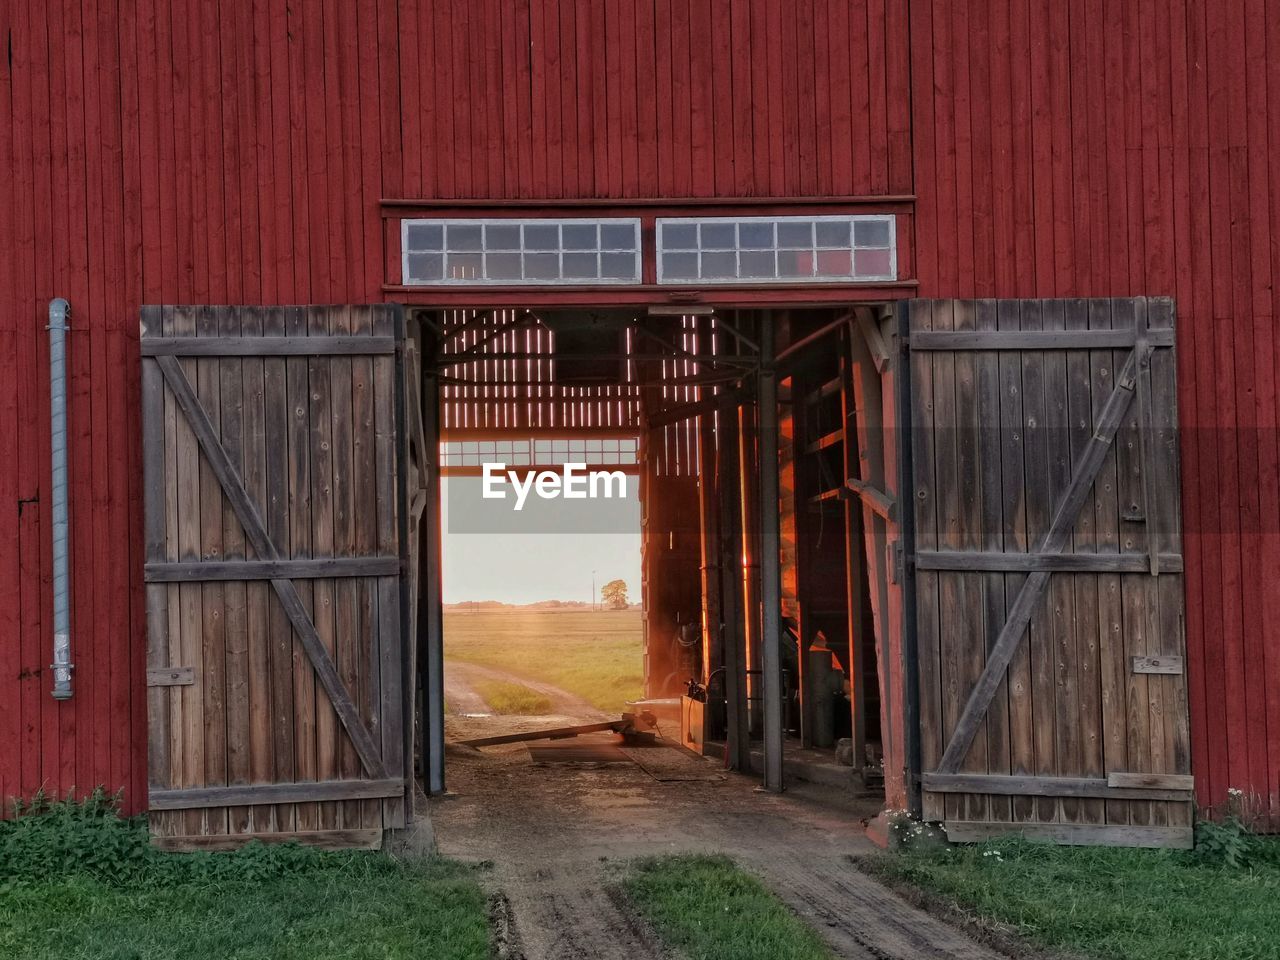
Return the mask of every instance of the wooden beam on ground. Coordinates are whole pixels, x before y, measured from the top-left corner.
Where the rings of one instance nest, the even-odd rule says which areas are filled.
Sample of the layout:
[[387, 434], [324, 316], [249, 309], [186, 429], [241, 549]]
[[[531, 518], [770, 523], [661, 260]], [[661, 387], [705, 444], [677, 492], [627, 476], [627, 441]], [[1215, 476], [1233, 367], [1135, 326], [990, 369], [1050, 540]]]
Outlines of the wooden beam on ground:
[[620, 733], [633, 726], [632, 721], [623, 719], [587, 724], [554, 728], [538, 731], [533, 731], [459, 741], [460, 746], [479, 747], [553, 739], [564, 739], [595, 732], [611, 731]]

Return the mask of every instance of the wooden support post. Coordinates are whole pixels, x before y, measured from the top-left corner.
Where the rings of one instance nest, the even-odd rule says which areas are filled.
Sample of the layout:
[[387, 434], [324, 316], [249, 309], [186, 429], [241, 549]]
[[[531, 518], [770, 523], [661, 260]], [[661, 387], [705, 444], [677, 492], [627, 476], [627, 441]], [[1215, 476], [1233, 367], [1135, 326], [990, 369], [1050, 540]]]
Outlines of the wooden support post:
[[[719, 517], [717, 499], [717, 445], [715, 433], [715, 411], [708, 411], [698, 417], [698, 449], [699, 493], [702, 615], [702, 649], [701, 678], [708, 683], [712, 672], [724, 664], [724, 633], [721, 610], [721, 580], [719, 538]], [[712, 344], [711, 318], [701, 318], [699, 335], [702, 349], [709, 352]]]
[[721, 612], [723, 623], [727, 739], [726, 750], [726, 766], [732, 770], [749, 770], [751, 766], [747, 693], [747, 667], [745, 637], [741, 618], [743, 585], [741, 513], [739, 504], [740, 486], [738, 481], [739, 449], [738, 411], [720, 411], [716, 416], [716, 470], [719, 516], [719, 547], [721, 582]]
[[780, 641], [781, 593], [779, 554], [780, 542], [778, 499], [778, 417], [776, 376], [773, 364], [773, 319], [766, 316], [760, 327], [761, 363], [758, 375], [759, 491], [761, 638], [764, 708], [764, 788], [779, 793], [783, 788], [783, 714]]
[[[859, 501], [847, 498], [844, 502], [844, 541], [846, 569], [846, 602], [850, 659], [850, 686], [852, 751], [854, 770], [863, 770], [866, 764], [866, 732], [867, 724], [865, 634], [864, 612], [867, 606], [866, 595], [868, 585], [865, 568], [862, 521], [863, 506]], [[844, 432], [843, 453], [843, 469], [845, 478], [856, 477], [860, 471], [856, 417], [852, 377], [850, 332], [847, 327], [840, 336], [839, 376], [841, 393], [842, 428]]]
[[757, 502], [759, 469], [755, 404], [745, 404], [738, 410], [738, 446], [739, 514], [741, 582], [743, 642], [749, 731], [758, 736], [761, 725], [760, 673], [761, 663], [760, 649], [759, 532]]
[[[794, 615], [797, 652], [796, 675], [792, 680], [799, 691], [799, 713], [800, 747], [807, 748], [814, 746], [816, 699], [808, 655], [815, 632], [814, 623], [815, 566], [813, 517], [808, 494], [817, 487], [815, 459], [821, 454], [808, 452], [811, 437], [818, 432], [809, 430], [812, 413], [805, 402], [814, 386], [801, 363], [790, 374], [790, 454], [791, 486], [790, 503], [785, 492], [785, 463], [779, 462], [781, 495], [779, 509], [782, 514], [790, 513], [794, 534]], [[790, 705], [788, 696], [784, 701], [783, 729], [789, 729]], [[779, 434], [785, 438], [786, 417], [779, 411]]]
[[420, 598], [418, 610], [419, 664], [425, 712], [423, 762], [427, 792], [434, 795], [445, 792], [444, 671], [443, 642], [441, 498], [443, 494], [439, 458], [439, 386], [434, 369], [423, 372], [421, 384], [421, 400], [424, 446], [426, 497], [419, 560]]

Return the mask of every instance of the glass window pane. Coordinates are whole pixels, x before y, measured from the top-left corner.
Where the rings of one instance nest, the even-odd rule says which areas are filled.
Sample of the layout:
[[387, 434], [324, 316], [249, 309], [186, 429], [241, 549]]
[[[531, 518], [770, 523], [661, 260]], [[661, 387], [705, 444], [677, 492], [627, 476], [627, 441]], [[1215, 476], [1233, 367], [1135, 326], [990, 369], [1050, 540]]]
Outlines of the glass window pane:
[[817, 253], [817, 275], [824, 276], [851, 277], [851, 254], [849, 250], [822, 250]]
[[635, 279], [637, 275], [636, 262], [636, 257], [634, 253], [602, 253], [601, 258], [601, 277], [611, 279]]
[[813, 276], [813, 253], [808, 250], [780, 250], [778, 254], [778, 275], [782, 278], [807, 278]]
[[563, 249], [584, 250], [594, 250], [598, 247], [597, 234], [597, 228], [595, 224], [566, 224], [561, 227], [563, 245]]
[[482, 275], [482, 255], [478, 253], [464, 253], [458, 254], [450, 253], [446, 259], [446, 279], [479, 279]]
[[525, 250], [555, 250], [559, 248], [559, 226], [554, 224], [528, 224], [523, 227]]
[[513, 224], [490, 224], [485, 229], [485, 247], [490, 250], [520, 250], [520, 226]]
[[430, 253], [420, 254], [410, 253], [407, 258], [408, 264], [408, 275], [405, 280], [440, 280], [443, 274], [443, 255], [439, 253]]
[[662, 262], [664, 279], [696, 279], [698, 275], [698, 255], [694, 253], [677, 252], [673, 253], [668, 252], [663, 254]]
[[855, 252], [856, 277], [877, 277], [892, 278], [891, 269], [891, 250], [859, 250]]
[[701, 244], [702, 249], [732, 250], [736, 247], [736, 225], [732, 223], [705, 223], [700, 226]]
[[481, 243], [482, 231], [481, 226], [469, 224], [449, 224], [447, 234], [447, 249], [451, 251], [477, 251], [481, 249]]
[[776, 275], [775, 256], [774, 251], [755, 251], [745, 250], [739, 254], [740, 264], [740, 275], [744, 278], [771, 278]]
[[571, 279], [598, 278], [597, 253], [572, 253], [566, 252], [563, 256], [563, 277]]
[[735, 278], [737, 274], [737, 254], [733, 252], [703, 252], [700, 275], [704, 278]]
[[560, 278], [559, 254], [533, 253], [525, 253], [524, 258], [524, 275], [525, 279], [542, 280], [551, 280]]
[[874, 221], [859, 221], [855, 223], [855, 242], [858, 247], [888, 247], [890, 240], [889, 222], [882, 220]]
[[813, 223], [806, 221], [797, 222], [791, 221], [780, 221], [778, 225], [778, 245], [786, 247], [808, 247], [813, 245]]
[[745, 222], [738, 225], [740, 247], [747, 249], [755, 249], [759, 250], [770, 249], [774, 246], [774, 224], [770, 222]]
[[407, 249], [414, 251], [425, 250], [441, 250], [443, 245], [443, 227], [438, 224], [411, 224], [407, 228]]
[[521, 254], [514, 252], [489, 253], [486, 258], [488, 279], [520, 280], [522, 276]]
[[815, 223], [816, 244], [820, 247], [828, 247], [847, 248], [850, 244], [850, 225], [848, 221], [823, 221]]
[[662, 245], [665, 250], [688, 250], [697, 248], [697, 227], [692, 224], [664, 224], [662, 230]]
[[634, 226], [627, 224], [601, 224], [600, 229], [600, 245], [602, 250], [634, 250], [636, 246], [636, 232]]

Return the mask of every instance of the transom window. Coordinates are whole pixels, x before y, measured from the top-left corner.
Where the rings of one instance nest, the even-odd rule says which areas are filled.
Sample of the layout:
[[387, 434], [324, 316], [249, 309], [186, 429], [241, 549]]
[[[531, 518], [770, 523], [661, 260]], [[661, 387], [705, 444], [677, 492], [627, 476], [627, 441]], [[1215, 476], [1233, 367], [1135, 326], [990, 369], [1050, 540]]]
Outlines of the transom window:
[[658, 218], [657, 223], [658, 282], [662, 284], [803, 282], [895, 280], [896, 276], [896, 248], [893, 216], [858, 216], [701, 218]]
[[473, 219], [464, 220], [412, 219], [402, 221], [403, 278], [406, 285], [635, 284], [640, 282], [640, 220], [628, 218], [551, 220]]
[[571, 462], [592, 465], [633, 465], [638, 463], [639, 440], [635, 438], [526, 438], [509, 440], [489, 441], [445, 441], [441, 443], [441, 466], [447, 467], [479, 466], [487, 462], [500, 462], [509, 465], [554, 466]]

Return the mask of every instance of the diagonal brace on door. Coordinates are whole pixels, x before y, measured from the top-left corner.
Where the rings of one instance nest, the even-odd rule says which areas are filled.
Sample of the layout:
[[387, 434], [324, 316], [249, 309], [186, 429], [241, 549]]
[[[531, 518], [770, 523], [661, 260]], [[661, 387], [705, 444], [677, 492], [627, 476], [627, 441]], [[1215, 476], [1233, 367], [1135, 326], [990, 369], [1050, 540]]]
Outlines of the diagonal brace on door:
[[[242, 480], [229, 458], [177, 358], [169, 354], [154, 359], [184, 414], [222, 489], [259, 557], [264, 560], [282, 559], [263, 522], [247, 493]], [[308, 615], [292, 580], [284, 578], [272, 578], [271, 584], [336, 712], [348, 734], [369, 777], [383, 780], [387, 775], [381, 756], [319, 636], [313, 621]]]
[[[1141, 344], [1129, 354], [1115, 386], [1100, 412], [1096, 428], [1074, 470], [1047, 532], [1033, 554], [1054, 554], [1062, 550], [1101, 468], [1102, 464], [1134, 395], [1138, 367], [1148, 361], [1150, 344]], [[1009, 609], [1008, 617], [988, 655], [986, 665], [973, 690], [938, 766], [937, 773], [955, 774], [971, 747], [979, 726], [1028, 626], [1034, 609], [1044, 592], [1052, 571], [1035, 571], [1027, 577]]]

